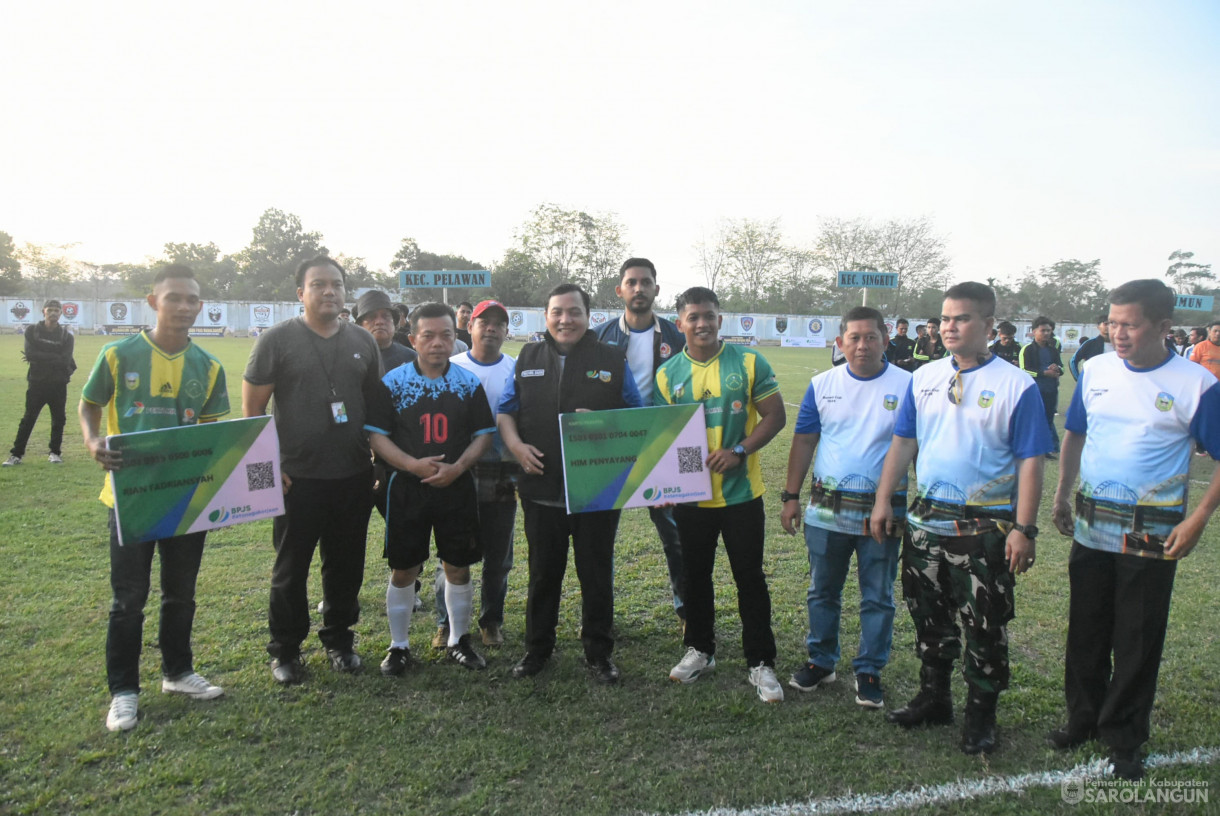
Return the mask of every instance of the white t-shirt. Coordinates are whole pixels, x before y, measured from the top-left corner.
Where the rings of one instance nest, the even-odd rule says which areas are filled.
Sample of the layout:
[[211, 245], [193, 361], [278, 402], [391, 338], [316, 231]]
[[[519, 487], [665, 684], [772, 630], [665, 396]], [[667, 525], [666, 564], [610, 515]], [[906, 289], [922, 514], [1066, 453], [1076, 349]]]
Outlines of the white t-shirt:
[[[886, 454], [890, 446], [900, 404], [907, 394], [912, 374], [885, 362], [881, 371], [869, 378], [859, 378], [844, 364], [812, 377], [799, 410], [795, 433], [820, 433], [813, 466], [813, 476], [827, 490], [837, 490], [845, 496], [838, 512], [811, 501], [805, 513], [805, 523], [828, 530], [858, 535], [865, 534], [864, 523], [871, 510], [872, 500], [852, 502], [846, 494], [871, 494], [875, 492]], [[906, 475], [895, 494], [906, 497]], [[904, 508], [895, 507], [895, 514], [899, 519], [905, 515]]]
[[636, 382], [637, 387], [646, 405], [652, 405], [652, 393], [655, 374], [653, 366], [654, 360], [654, 327], [650, 326], [642, 330], [630, 329], [627, 352], [627, 364]]
[[[487, 396], [494, 416], [507, 383], [512, 379], [515, 368], [515, 358], [503, 353], [497, 362], [488, 364], [477, 361], [468, 351], [450, 357], [450, 362], [475, 374], [479, 379]], [[493, 461], [515, 461], [504, 445], [498, 430], [493, 434], [493, 446], [483, 459]]]

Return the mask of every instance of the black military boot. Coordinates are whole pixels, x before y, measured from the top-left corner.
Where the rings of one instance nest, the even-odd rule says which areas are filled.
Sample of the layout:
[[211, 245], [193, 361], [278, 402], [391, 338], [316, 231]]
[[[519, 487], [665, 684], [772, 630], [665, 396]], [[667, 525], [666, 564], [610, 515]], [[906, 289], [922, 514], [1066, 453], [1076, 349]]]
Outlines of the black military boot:
[[887, 721], [908, 728], [923, 725], [940, 725], [953, 723], [954, 718], [950, 687], [952, 664], [924, 662], [921, 666], [920, 675], [921, 687], [919, 693], [903, 707], [886, 713]]
[[996, 709], [999, 695], [995, 692], [984, 692], [971, 686], [967, 698], [961, 744], [961, 750], [967, 754], [991, 753], [996, 747]]

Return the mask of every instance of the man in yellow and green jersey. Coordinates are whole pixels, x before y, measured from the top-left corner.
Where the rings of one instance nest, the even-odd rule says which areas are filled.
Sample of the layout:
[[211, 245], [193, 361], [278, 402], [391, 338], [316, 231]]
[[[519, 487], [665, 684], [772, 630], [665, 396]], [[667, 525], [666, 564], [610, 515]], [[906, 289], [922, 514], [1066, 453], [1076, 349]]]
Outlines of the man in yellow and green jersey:
[[657, 371], [654, 405], [704, 403], [710, 453], [705, 464], [711, 472], [713, 498], [703, 502], [676, 506], [674, 514], [683, 548], [687, 593], [684, 643], [688, 652], [669, 674], [676, 682], [689, 683], [715, 667], [714, 602], [712, 575], [718, 539], [723, 538], [738, 591], [744, 656], [750, 669], [748, 678], [764, 702], [781, 702], [784, 694], [774, 672], [776, 648], [771, 622], [771, 602], [763, 567], [765, 516], [762, 497], [764, 490], [758, 453], [786, 424], [784, 406], [774, 374], [765, 358], [752, 349], [726, 344], [719, 339], [721, 320], [718, 298], [712, 290], [693, 286], [677, 298], [678, 325], [686, 337], [686, 349], [663, 364]]

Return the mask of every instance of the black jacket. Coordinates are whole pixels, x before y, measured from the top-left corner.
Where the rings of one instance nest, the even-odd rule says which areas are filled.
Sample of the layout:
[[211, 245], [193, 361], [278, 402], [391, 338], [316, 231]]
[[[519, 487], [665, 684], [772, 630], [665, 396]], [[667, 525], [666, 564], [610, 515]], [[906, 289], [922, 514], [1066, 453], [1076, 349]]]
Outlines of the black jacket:
[[542, 341], [524, 345], [517, 359], [513, 383], [518, 402], [516, 420], [518, 432], [523, 441], [539, 449], [543, 454], [543, 475], [522, 473], [518, 483], [518, 494], [524, 499], [563, 501], [565, 497], [559, 422], [559, 414], [581, 409], [604, 410], [630, 407], [623, 396], [625, 378], [631, 378], [625, 358], [618, 349], [599, 342], [591, 329], [575, 345], [566, 357], [561, 376], [559, 354], [549, 331]]
[[26, 379], [31, 382], [47, 382], [67, 384], [76, 367], [73, 355], [74, 347], [74, 337], [62, 324], [51, 330], [42, 321], [29, 326], [24, 333], [24, 358], [30, 364]]

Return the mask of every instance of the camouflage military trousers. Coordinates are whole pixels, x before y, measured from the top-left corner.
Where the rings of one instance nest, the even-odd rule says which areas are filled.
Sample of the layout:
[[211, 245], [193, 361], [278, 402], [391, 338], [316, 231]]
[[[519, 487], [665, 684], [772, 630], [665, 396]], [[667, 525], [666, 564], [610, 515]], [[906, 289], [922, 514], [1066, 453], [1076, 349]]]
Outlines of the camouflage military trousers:
[[[985, 692], [998, 692], [1007, 688], [1009, 677], [1008, 646], [1006, 625], [1014, 616], [1014, 580], [1004, 557], [1006, 533], [994, 529], [976, 536], [948, 537], [926, 532], [909, 525], [903, 540], [901, 570], [904, 599], [915, 624], [917, 636], [916, 651], [922, 661], [951, 665], [961, 654], [961, 630], [965, 631], [966, 651], [963, 674], [969, 684]], [[961, 628], [956, 623], [960, 613]]]

